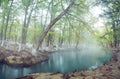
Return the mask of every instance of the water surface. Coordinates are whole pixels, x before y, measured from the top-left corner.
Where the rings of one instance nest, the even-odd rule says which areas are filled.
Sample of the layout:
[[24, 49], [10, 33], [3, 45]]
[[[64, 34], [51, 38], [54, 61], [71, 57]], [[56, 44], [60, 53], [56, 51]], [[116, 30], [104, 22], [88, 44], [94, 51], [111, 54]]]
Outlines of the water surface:
[[3, 64], [0, 64], [0, 79], [12, 79], [17, 77], [24, 76], [30, 73], [43, 72], [54, 72], [69, 73], [75, 70], [80, 71], [80, 70], [91, 69], [101, 65], [106, 62], [109, 61], [110, 55], [110, 54], [103, 52], [97, 52], [95, 51], [91, 52], [88, 50], [83, 50], [85, 51], [79, 50], [66, 50], [62, 51], [59, 51], [52, 54], [50, 56], [49, 60], [45, 62], [41, 63], [39, 63], [30, 67], [24, 68], [26, 67], [20, 68], [22, 67], [11, 67], [7, 65]]

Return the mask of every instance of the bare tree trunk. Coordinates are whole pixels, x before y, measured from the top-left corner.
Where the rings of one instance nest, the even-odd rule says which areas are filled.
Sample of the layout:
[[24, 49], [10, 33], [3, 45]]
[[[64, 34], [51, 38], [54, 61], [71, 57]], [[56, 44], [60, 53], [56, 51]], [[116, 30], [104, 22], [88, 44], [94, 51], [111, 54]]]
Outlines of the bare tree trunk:
[[6, 40], [6, 36], [8, 25], [9, 20], [10, 16], [10, 13], [13, 2], [13, 0], [12, 1], [9, 8], [8, 9], [10, 10], [8, 10], [6, 22], [5, 26], [5, 30], [4, 33], [5, 31], [4, 36], [4, 40]]
[[44, 29], [47, 23], [48, 15], [50, 7], [51, 3], [52, 5], [53, 0], [51, 0], [51, 1], [48, 5], [47, 11], [44, 24], [43, 27]]
[[114, 45], [115, 48], [117, 45], [117, 37], [116, 32], [115, 23], [114, 21], [112, 25], [113, 33]]
[[4, 26], [5, 18], [5, 14], [3, 13], [2, 23], [1, 28], [1, 44], [2, 42], [4, 39], [3, 40], [4, 32]]
[[[28, 12], [28, 6], [25, 11], [25, 13], [24, 24], [22, 30], [22, 44], [26, 44], [27, 32], [30, 21], [33, 10], [33, 7], [31, 10], [29, 14], [29, 16], [27, 10]], [[27, 16], [28, 15], [28, 19]]]
[[59, 19], [63, 18], [61, 17], [65, 15], [72, 6], [74, 4], [75, 0], [73, 0], [67, 8], [62, 12], [54, 19], [49, 23], [48, 27], [44, 30], [40, 36], [40, 38], [38, 42], [38, 45], [36, 50], [39, 50], [40, 45], [41, 46], [44, 39], [48, 32], [57, 21], [59, 21]]
[[8, 38], [9, 40], [11, 36], [11, 34], [12, 29], [14, 21], [13, 19], [10, 25]]
[[[34, 29], [38, 28], [37, 27], [37, 24], [36, 26], [37, 22], [37, 13], [35, 9], [34, 20]], [[37, 41], [37, 36], [35, 30], [33, 36], [34, 34], [33, 39], [34, 37], [33, 42], [35, 45]]]
[[26, 42], [26, 24], [27, 16], [27, 12], [28, 8], [26, 8], [25, 11], [24, 24], [23, 23], [22, 34], [22, 44], [25, 44]]

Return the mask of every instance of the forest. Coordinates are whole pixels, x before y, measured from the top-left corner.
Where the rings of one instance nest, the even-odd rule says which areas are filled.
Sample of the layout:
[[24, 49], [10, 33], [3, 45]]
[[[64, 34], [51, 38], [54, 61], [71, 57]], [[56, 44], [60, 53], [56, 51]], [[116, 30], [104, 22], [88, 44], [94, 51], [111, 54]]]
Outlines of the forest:
[[119, 79], [120, 77], [120, 0], [0, 0], [0, 75], [0, 79]]

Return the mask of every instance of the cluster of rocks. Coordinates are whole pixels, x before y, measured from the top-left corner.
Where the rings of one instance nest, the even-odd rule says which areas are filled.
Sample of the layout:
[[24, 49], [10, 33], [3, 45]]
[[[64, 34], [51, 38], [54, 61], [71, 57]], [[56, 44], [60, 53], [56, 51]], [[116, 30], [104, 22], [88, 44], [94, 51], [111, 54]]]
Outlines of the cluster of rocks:
[[0, 62], [5, 63], [9, 65], [15, 66], [19, 65], [17, 66], [29, 66], [37, 63], [40, 62], [44, 61], [48, 59], [48, 54], [43, 54], [39, 52], [39, 54], [38, 52], [36, 56], [35, 56], [31, 54], [31, 53], [25, 50], [22, 50], [18, 52], [19, 51], [9, 50], [2, 47], [0, 47]]
[[30, 74], [26, 76], [18, 78], [15, 79], [120, 79], [120, 52], [116, 53], [113, 53], [112, 60], [109, 62], [105, 64], [104, 65], [94, 69], [90, 70], [85, 70], [78, 72], [75, 71], [71, 73], [67, 74], [62, 74], [58, 72], [54, 73], [40, 73]]

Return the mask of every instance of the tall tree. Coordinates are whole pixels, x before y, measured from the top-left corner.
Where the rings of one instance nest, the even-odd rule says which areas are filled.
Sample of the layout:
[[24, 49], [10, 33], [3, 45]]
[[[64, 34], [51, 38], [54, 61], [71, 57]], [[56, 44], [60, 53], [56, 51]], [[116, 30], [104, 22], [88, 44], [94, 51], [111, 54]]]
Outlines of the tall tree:
[[4, 0], [6, 1], [2, 1], [0, 4], [1, 4], [2, 15], [2, 19], [1, 32], [0, 37], [1, 35], [1, 40], [2, 42], [1, 43], [5, 42], [3, 41], [6, 40], [7, 32], [7, 31], [9, 23], [9, 20], [10, 16], [13, 3], [13, 0], [9, 1], [10, 0]]
[[[27, 32], [30, 21], [33, 10], [33, 6], [32, 9], [30, 6], [32, 2], [32, 0], [22, 0], [22, 2], [25, 8], [24, 9], [25, 13], [24, 17], [24, 21], [22, 31], [22, 44], [26, 44]], [[28, 12], [30, 8], [30, 12], [28, 14]]]
[[120, 29], [119, 25], [120, 27], [120, 17], [119, 19], [120, 15], [119, 12], [120, 14], [120, 5], [119, 7], [120, 1], [118, 0], [100, 0], [97, 2], [101, 5], [104, 5], [102, 6], [107, 8], [105, 9], [104, 10], [104, 14], [102, 16], [107, 18], [109, 23], [111, 23], [111, 27], [112, 25], [111, 29], [113, 33], [112, 32], [113, 38], [113, 46], [117, 47], [115, 46], [119, 45], [120, 37], [119, 38], [120, 32], [119, 34]]
[[51, 21], [47, 27], [42, 33], [40, 36], [40, 38], [38, 42], [37, 50], [39, 50], [40, 45], [41, 46], [44, 39], [48, 32], [57, 21], [60, 21], [58, 20], [62, 18], [62, 16], [64, 16], [66, 14], [75, 2], [75, 0], [73, 0], [66, 9], [62, 12], [55, 18]]
[[6, 36], [8, 27], [10, 15], [11, 10], [13, 3], [14, 0], [11, 0], [10, 7], [8, 7], [6, 19], [5, 27], [4, 36], [4, 40], [6, 40]]

